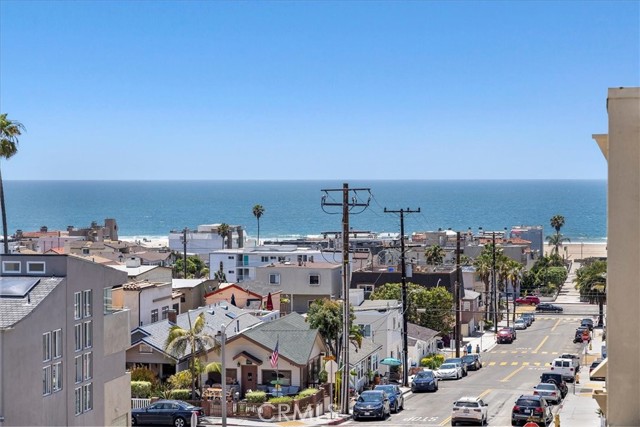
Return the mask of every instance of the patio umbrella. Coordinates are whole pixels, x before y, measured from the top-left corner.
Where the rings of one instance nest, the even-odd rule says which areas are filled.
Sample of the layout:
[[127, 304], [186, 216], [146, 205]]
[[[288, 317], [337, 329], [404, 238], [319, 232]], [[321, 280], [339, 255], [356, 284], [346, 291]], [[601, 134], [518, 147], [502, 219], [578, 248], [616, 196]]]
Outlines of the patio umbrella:
[[234, 306], [236, 306], [235, 296], [236, 295], [232, 293], [231, 299], [230, 303]]
[[379, 363], [383, 365], [394, 366], [398, 366], [402, 365], [402, 361], [396, 358], [394, 358], [388, 357], [381, 360]]
[[270, 292], [269, 292], [267, 297], [266, 306], [266, 310], [271, 311], [273, 310], [273, 305], [272, 296]]

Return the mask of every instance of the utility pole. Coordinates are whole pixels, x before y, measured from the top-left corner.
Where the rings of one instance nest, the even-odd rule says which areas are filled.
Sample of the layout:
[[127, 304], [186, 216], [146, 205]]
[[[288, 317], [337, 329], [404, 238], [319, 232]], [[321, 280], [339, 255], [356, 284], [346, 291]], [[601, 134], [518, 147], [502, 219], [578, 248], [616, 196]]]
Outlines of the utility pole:
[[185, 227], [183, 231], [183, 261], [184, 279], [187, 279], [187, 234], [188, 228]]
[[498, 329], [498, 318], [497, 314], [498, 306], [497, 298], [496, 275], [496, 260], [495, 231], [492, 231], [492, 281], [493, 303], [493, 312], [494, 328], [494, 332], [497, 337]]
[[462, 297], [460, 288], [461, 284], [460, 256], [461, 252], [460, 245], [460, 234], [459, 230], [456, 234], [456, 273], [455, 292], [456, 320], [455, 330], [456, 340], [456, 358], [460, 358], [461, 334], [461, 297]]
[[407, 295], [406, 270], [404, 236], [404, 213], [420, 213], [420, 207], [416, 210], [407, 209], [393, 210], [388, 210], [385, 206], [384, 211], [386, 213], [400, 213], [401, 241], [401, 254], [400, 258], [401, 262], [401, 273], [402, 295], [403, 319], [403, 329], [402, 333], [403, 343], [403, 386], [408, 387], [408, 337], [407, 333], [408, 323], [408, 306]]
[[[351, 328], [350, 315], [349, 290], [350, 281], [349, 260], [349, 218], [350, 210], [356, 207], [362, 207], [364, 211], [369, 204], [369, 200], [365, 203], [359, 202], [357, 196], [357, 191], [367, 191], [370, 195], [370, 189], [364, 188], [349, 189], [348, 183], [343, 183], [343, 189], [326, 189], [320, 190], [325, 193], [321, 201], [321, 206], [342, 206], [342, 235], [343, 245], [342, 250], [343, 258], [342, 262], [343, 272], [343, 318], [342, 343], [342, 354], [341, 361], [342, 365], [341, 382], [341, 413], [345, 414], [349, 414], [349, 384], [350, 380], [349, 357], [349, 332]], [[329, 192], [342, 192], [342, 203], [328, 202], [327, 199]], [[354, 192], [354, 196], [350, 202], [349, 197], [350, 191]]]

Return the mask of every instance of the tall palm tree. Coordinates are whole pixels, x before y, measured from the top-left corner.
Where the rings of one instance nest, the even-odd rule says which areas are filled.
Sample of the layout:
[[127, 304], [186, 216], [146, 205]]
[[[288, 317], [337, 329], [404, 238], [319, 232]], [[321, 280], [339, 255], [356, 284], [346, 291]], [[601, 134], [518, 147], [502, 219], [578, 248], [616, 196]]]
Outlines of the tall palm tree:
[[225, 246], [225, 242], [228, 237], [229, 231], [230, 231], [230, 227], [227, 223], [223, 223], [218, 226], [218, 235], [220, 235], [222, 239], [222, 248], [223, 250]]
[[256, 204], [253, 208], [252, 211], [257, 220], [257, 245], [259, 245], [260, 239], [260, 219], [264, 213], [265, 211], [264, 207], [260, 204]]
[[192, 398], [195, 398], [195, 382], [197, 374], [195, 359], [195, 355], [200, 352], [205, 351], [209, 348], [217, 348], [217, 343], [213, 337], [204, 331], [206, 320], [204, 312], [201, 312], [192, 324], [189, 312], [187, 315], [189, 322], [189, 329], [185, 329], [177, 325], [171, 326], [168, 337], [165, 342], [165, 350], [177, 358], [182, 357], [189, 349], [190, 353], [190, 358], [189, 362], [192, 381]]
[[442, 264], [445, 256], [445, 250], [439, 245], [435, 244], [426, 249], [425, 250], [425, 257], [427, 265], [437, 265]]
[[489, 286], [490, 282], [489, 280], [491, 275], [492, 269], [491, 255], [489, 253], [488, 255], [483, 251], [473, 262], [474, 267], [476, 268], [476, 272], [485, 286], [485, 290], [483, 298], [484, 303], [485, 307], [485, 322], [489, 317], [488, 309], [489, 311], [490, 291]]
[[560, 229], [564, 226], [565, 222], [565, 220], [564, 216], [560, 215], [555, 215], [550, 219], [550, 223], [552, 227], [556, 230], [556, 234], [560, 234]]
[[[515, 323], [516, 312], [515, 307], [516, 290], [519, 282], [521, 280], [524, 268], [522, 264], [514, 260], [509, 259], [507, 262], [508, 268], [507, 278], [511, 282], [513, 290], [513, 296], [514, 304], [513, 317], [512, 321]], [[507, 305], [508, 308], [508, 302]], [[507, 313], [508, 316], [508, 310]]]
[[[6, 113], [0, 115], [0, 158], [9, 159], [18, 152], [18, 137], [26, 130], [21, 122], [9, 120]], [[8, 230], [5, 205], [5, 199], [1, 171], [0, 172], [0, 208], [2, 211], [2, 220], [4, 243], [4, 252], [6, 255], [9, 251], [8, 242]]]
[[570, 242], [570, 238], [563, 237], [563, 235], [559, 233], [555, 233], [557, 234], [551, 235], [546, 237], [547, 242], [548, 240], [549, 245], [554, 247], [553, 251], [555, 255], [559, 256], [559, 248], [566, 242]]

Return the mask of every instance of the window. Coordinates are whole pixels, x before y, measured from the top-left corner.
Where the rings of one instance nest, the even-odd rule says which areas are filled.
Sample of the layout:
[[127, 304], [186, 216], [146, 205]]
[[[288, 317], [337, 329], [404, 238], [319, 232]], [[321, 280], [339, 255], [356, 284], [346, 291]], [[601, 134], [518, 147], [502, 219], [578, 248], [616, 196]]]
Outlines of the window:
[[269, 283], [272, 284], [280, 284], [280, 275], [279, 273], [269, 274]]
[[92, 378], [92, 352], [89, 352], [82, 355], [83, 360], [82, 361], [82, 371], [83, 380], [88, 380]]
[[261, 262], [265, 263], [269, 261], [269, 257], [267, 256], [261, 256]]
[[163, 320], [168, 318], [168, 316], [169, 306], [165, 306], [163, 307], [162, 308], [162, 318]]
[[309, 276], [309, 285], [316, 286], [320, 284], [320, 279], [319, 275], [315, 274], [313, 274]]
[[358, 288], [364, 290], [364, 297], [365, 299], [369, 299], [369, 298], [372, 292], [373, 294], [374, 289], [374, 285], [370, 284], [362, 284], [358, 285]]
[[52, 387], [54, 392], [56, 392], [62, 390], [63, 379], [62, 372], [62, 362], [59, 362], [52, 365]]
[[3, 271], [3, 273], [20, 273], [21, 271], [21, 266], [20, 262], [14, 261], [3, 261], [2, 265]]
[[75, 350], [76, 351], [81, 351], [83, 347], [82, 334], [82, 324], [76, 324], [74, 327]]
[[281, 385], [285, 385], [286, 386], [291, 385], [291, 371], [283, 370], [279, 370], [277, 373], [276, 370], [262, 370], [262, 384], [272, 386], [277, 378], [281, 381]]
[[92, 315], [92, 290], [87, 290], [83, 291], [83, 317], [91, 317]]
[[76, 384], [82, 382], [83, 378], [83, 373], [82, 371], [83, 367], [82, 362], [83, 364], [83, 355], [79, 355], [75, 357], [75, 382]]
[[231, 255], [232, 256], [228, 256], [228, 259], [233, 260], [235, 259], [235, 256]]
[[51, 360], [51, 332], [48, 332], [43, 334], [42, 346], [43, 352], [43, 361], [46, 362], [50, 360]]
[[371, 337], [371, 325], [369, 324], [365, 325], [361, 324], [359, 325], [361, 332], [361, 334], [365, 337]]
[[157, 322], [159, 318], [158, 317], [158, 309], [155, 309], [151, 310], [151, 321], [152, 323]]
[[58, 358], [62, 357], [62, 331], [63, 330], [60, 329], [53, 331], [52, 339], [53, 351], [53, 358], [57, 359]]
[[45, 263], [43, 262], [27, 262], [27, 271], [28, 273], [39, 274], [44, 274], [45, 272]]
[[81, 292], [75, 292], [74, 295], [74, 319], [77, 320], [81, 318]]
[[85, 255], [89, 255], [90, 253], [89, 248], [82, 248], [82, 254]]
[[83, 388], [79, 387], [74, 389], [75, 399], [75, 415], [78, 415], [82, 413], [82, 389]]
[[92, 321], [88, 321], [83, 323], [83, 328], [84, 348], [91, 348], [92, 346]]
[[51, 365], [44, 367], [42, 371], [42, 376], [43, 386], [42, 393], [43, 395], [47, 395], [51, 394], [52, 390], [51, 377]]
[[111, 287], [106, 287], [103, 291], [103, 307], [104, 309], [102, 313], [107, 314], [113, 310], [113, 306], [112, 289]]
[[83, 407], [83, 411], [87, 411], [92, 410], [92, 398], [93, 400], [92, 391], [92, 387], [93, 385], [94, 384], [90, 383], [83, 386], [83, 392], [82, 399]]

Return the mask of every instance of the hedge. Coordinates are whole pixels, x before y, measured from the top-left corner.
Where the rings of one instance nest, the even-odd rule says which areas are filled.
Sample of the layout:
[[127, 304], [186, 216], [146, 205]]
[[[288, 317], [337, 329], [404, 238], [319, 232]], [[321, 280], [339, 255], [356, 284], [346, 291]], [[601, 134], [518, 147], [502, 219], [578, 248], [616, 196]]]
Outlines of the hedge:
[[245, 397], [247, 401], [247, 402], [252, 403], [263, 404], [266, 400], [266, 392], [262, 391], [254, 391], [246, 393]]
[[131, 398], [149, 398], [151, 394], [152, 383], [148, 381], [131, 381]]
[[171, 398], [177, 400], [190, 400], [191, 398], [191, 389], [173, 389], [175, 390], [171, 390]]

